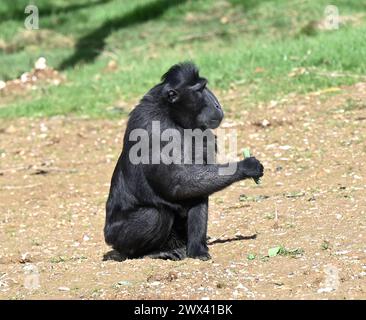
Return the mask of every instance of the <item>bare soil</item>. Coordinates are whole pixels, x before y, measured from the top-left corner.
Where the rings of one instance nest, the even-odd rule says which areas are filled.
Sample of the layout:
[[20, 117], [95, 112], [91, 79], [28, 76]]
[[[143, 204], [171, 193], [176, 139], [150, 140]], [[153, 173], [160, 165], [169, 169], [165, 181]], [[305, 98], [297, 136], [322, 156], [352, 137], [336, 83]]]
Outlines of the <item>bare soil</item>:
[[[218, 299], [366, 299], [366, 143], [366, 82], [349, 87], [336, 88], [303, 96], [290, 95], [285, 99], [247, 110], [242, 106], [232, 106], [222, 127], [239, 130], [238, 147], [251, 147], [252, 152], [265, 165], [265, 176], [261, 185], [257, 186], [252, 180], [237, 183], [210, 198], [209, 228], [211, 260], [206, 262], [190, 259], [178, 262], [146, 259], [119, 261], [103, 258], [110, 250], [103, 240], [104, 207], [114, 166], [120, 152], [126, 120], [92, 120], [67, 118], [0, 120], [0, 298], [5, 299]], [[268, 258], [268, 249], [281, 245], [287, 250]]]

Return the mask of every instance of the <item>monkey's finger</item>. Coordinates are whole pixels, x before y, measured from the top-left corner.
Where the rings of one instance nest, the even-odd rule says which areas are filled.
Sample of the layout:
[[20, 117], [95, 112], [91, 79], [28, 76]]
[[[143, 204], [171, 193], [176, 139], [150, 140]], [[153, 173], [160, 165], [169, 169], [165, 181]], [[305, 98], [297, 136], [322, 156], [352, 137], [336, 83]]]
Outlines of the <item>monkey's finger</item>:
[[[244, 158], [252, 157], [251, 156], [250, 150], [249, 148], [245, 148], [243, 152]], [[261, 182], [260, 178], [253, 178], [254, 182], [258, 185], [262, 183]]]

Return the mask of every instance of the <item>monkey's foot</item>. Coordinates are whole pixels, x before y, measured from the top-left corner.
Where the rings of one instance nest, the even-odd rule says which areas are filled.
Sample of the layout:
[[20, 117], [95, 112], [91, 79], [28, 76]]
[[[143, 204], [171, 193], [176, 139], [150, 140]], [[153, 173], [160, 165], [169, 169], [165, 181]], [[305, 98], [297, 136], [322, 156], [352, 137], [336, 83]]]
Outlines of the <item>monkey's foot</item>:
[[209, 253], [206, 253], [206, 254], [194, 256], [188, 256], [191, 258], [198, 259], [203, 261], [207, 261], [211, 259], [211, 257]]
[[202, 249], [200, 250], [195, 250], [187, 253], [187, 255], [189, 258], [198, 259], [204, 261], [210, 260], [211, 258], [211, 257], [207, 249]]
[[180, 247], [182, 248], [172, 249], [173, 250], [155, 252], [145, 256], [153, 259], [157, 259], [170, 260], [177, 261], [185, 259], [187, 257], [186, 252], [186, 247]]

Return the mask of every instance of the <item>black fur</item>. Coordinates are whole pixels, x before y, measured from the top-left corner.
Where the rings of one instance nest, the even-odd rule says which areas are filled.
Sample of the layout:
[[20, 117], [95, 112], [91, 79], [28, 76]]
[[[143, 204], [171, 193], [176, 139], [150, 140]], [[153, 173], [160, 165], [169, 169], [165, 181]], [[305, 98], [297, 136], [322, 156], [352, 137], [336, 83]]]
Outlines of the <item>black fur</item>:
[[130, 258], [147, 257], [178, 260], [188, 257], [206, 260], [210, 258], [206, 244], [209, 195], [222, 189], [237, 181], [247, 178], [260, 178], [263, 174], [263, 166], [253, 157], [237, 162], [237, 171], [231, 175], [219, 175], [219, 168], [227, 165], [207, 164], [206, 157], [203, 164], [132, 164], [129, 159], [129, 152], [135, 142], [128, 140], [132, 130], [140, 128], [148, 131], [151, 139], [152, 121], [160, 121], [161, 131], [170, 128], [174, 128], [183, 134], [183, 129], [214, 129], [219, 125], [223, 117], [223, 112], [217, 99], [206, 86], [207, 80], [201, 77], [195, 65], [191, 63], [174, 64], [162, 78], [162, 82], [149, 91], [131, 113], [126, 129], [122, 151], [113, 174], [108, 201], [106, 207], [106, 221], [104, 231], [106, 242], [123, 255]]

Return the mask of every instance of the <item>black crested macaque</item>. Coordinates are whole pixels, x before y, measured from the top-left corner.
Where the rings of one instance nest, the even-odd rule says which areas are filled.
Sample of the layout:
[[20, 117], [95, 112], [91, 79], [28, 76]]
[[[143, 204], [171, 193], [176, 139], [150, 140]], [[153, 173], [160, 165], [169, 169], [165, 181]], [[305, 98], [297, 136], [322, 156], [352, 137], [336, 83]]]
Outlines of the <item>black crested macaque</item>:
[[[207, 244], [208, 198], [212, 194], [242, 179], [263, 177], [263, 166], [256, 158], [251, 157], [235, 163], [236, 169], [231, 175], [220, 174], [220, 170], [230, 164], [207, 163], [207, 156], [199, 163], [176, 162], [172, 163], [154, 162], [152, 158], [157, 156], [152, 152], [153, 120], [160, 124], [160, 132], [171, 128], [183, 136], [185, 129], [193, 129], [208, 130], [217, 128], [223, 119], [223, 111], [216, 97], [207, 87], [207, 80], [199, 75], [197, 67], [193, 63], [187, 62], [172, 66], [163, 76], [161, 82], [150, 90], [130, 114], [123, 142], [123, 148], [112, 177], [110, 191], [106, 206], [106, 218], [104, 233], [106, 242], [126, 258], [146, 257], [165, 259], [179, 260], [189, 257], [204, 260], [210, 259]], [[131, 138], [135, 129], [146, 131], [150, 140], [148, 146], [148, 158], [140, 163], [132, 163], [130, 153], [137, 140]], [[161, 139], [161, 150], [169, 142]], [[182, 152], [188, 152], [186, 148], [182, 146]], [[164, 151], [162, 151], [160, 159], [164, 157]], [[209, 149], [206, 142], [204, 150]], [[216, 144], [215, 139], [209, 143]]]

